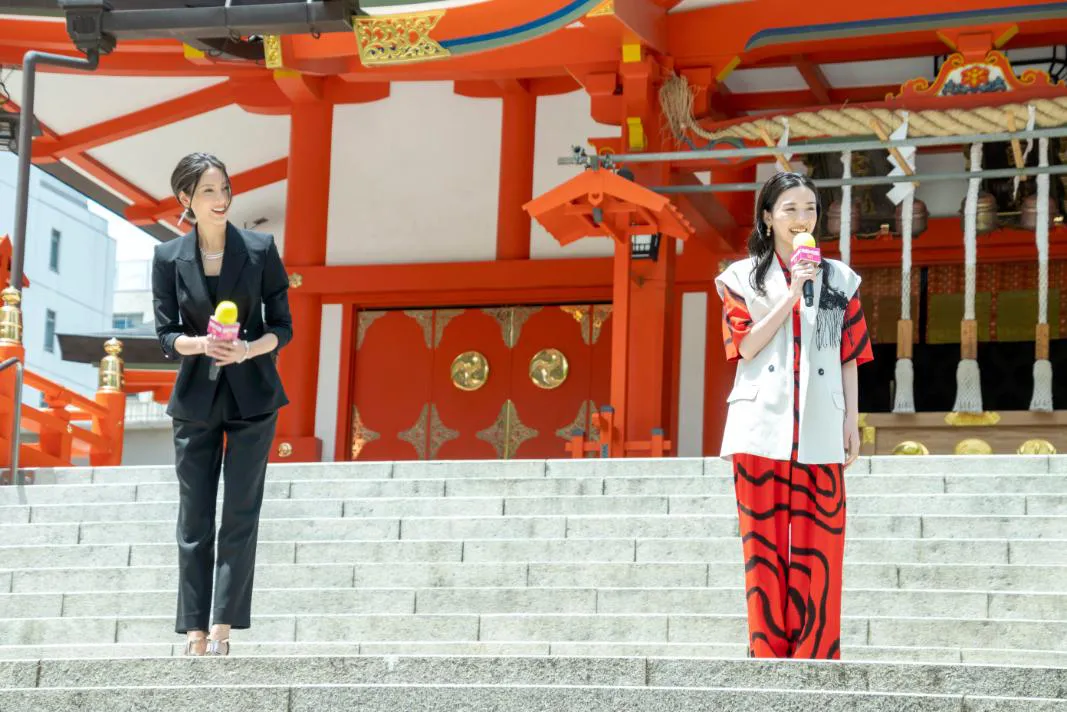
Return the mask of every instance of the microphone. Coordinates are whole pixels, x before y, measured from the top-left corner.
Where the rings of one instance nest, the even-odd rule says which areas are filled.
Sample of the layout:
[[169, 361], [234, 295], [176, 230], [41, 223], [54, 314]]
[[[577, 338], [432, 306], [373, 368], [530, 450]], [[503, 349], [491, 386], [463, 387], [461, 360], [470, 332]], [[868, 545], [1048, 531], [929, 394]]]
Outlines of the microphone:
[[[210, 318], [208, 328], [208, 336], [220, 341], [236, 341], [239, 334], [240, 325], [238, 321], [238, 313], [237, 306], [231, 301], [222, 301], [217, 305], [214, 315]], [[217, 381], [220, 370], [218, 362], [213, 359], [209, 371], [209, 380]]]
[[[809, 233], [798, 233], [793, 239], [794, 252], [791, 259], [790, 266], [794, 266], [801, 261], [813, 262], [817, 264], [821, 262], [821, 253], [816, 244], [815, 238]], [[813, 281], [806, 281], [802, 287], [804, 300], [807, 307], [814, 306]]]

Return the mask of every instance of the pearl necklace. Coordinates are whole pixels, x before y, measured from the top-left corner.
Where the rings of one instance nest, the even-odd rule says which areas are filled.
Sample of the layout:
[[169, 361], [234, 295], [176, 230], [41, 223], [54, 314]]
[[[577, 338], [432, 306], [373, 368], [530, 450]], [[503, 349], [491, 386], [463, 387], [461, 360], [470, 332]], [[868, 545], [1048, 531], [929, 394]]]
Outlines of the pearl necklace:
[[201, 255], [204, 260], [213, 261], [217, 260], [222, 259], [224, 254], [224, 250], [218, 252], [210, 253], [200, 249]]

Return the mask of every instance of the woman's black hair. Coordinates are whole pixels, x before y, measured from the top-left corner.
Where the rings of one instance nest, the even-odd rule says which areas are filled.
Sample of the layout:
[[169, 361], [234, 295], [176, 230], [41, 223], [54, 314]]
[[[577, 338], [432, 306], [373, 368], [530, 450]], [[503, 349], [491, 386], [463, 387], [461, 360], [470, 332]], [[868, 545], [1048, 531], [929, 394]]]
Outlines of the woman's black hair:
[[[797, 187], [807, 187], [813, 194], [816, 207], [816, 225], [821, 214], [821, 204], [816, 186], [808, 176], [793, 172], [779, 172], [767, 181], [762, 188], [756, 201], [754, 226], [748, 241], [749, 254], [757, 261], [750, 275], [750, 282], [755, 291], [762, 296], [766, 296], [766, 276], [775, 258], [775, 244], [772, 227], [764, 222], [764, 212], [772, 213], [777, 200], [784, 192]], [[845, 294], [831, 286], [832, 265], [824, 260], [819, 267], [823, 273], [823, 287], [820, 294], [816, 324], [817, 347], [839, 346], [844, 316], [849, 301]]]
[[[227, 189], [230, 185], [230, 179], [226, 168], [222, 161], [212, 154], [196, 152], [187, 155], [178, 162], [171, 176], [171, 186], [174, 196], [180, 201], [180, 194], [184, 193], [191, 199], [204, 173], [211, 168], [218, 168], [225, 178]], [[195, 224], [196, 219], [190, 207], [185, 207], [181, 219]]]

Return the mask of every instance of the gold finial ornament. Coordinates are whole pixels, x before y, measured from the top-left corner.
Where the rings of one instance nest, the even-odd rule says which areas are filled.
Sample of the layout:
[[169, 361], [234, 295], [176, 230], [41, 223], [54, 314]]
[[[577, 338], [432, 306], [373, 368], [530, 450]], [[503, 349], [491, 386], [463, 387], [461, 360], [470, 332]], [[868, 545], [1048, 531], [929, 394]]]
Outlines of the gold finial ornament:
[[263, 35], [263, 41], [265, 65], [268, 69], [279, 69], [284, 67], [283, 54], [280, 35], [271, 34]]
[[467, 351], [458, 355], [451, 364], [451, 379], [456, 388], [465, 391], [476, 391], [486, 384], [489, 374], [489, 363], [484, 355], [476, 351]]
[[13, 344], [22, 344], [21, 296], [20, 291], [12, 287], [6, 287], [0, 294], [3, 304], [0, 308], [0, 343]]
[[121, 341], [115, 338], [111, 338], [104, 345], [104, 349], [107, 355], [100, 361], [98, 385], [100, 391], [107, 392], [122, 392], [125, 384], [124, 373], [124, 362], [121, 356], [123, 345]]
[[977, 438], [968, 438], [958, 442], [954, 449], [954, 454], [959, 455], [989, 455], [994, 453], [991, 447], [985, 440]]
[[916, 441], [903, 441], [896, 446], [893, 450], [893, 455], [910, 456], [922, 456], [929, 455], [929, 451], [923, 443]]
[[1017, 454], [1022, 455], [1053, 455], [1057, 454], [1057, 450], [1053, 444], [1046, 439], [1030, 439], [1022, 443], [1017, 450]]
[[569, 371], [569, 364], [564, 354], [556, 349], [550, 348], [539, 351], [532, 357], [529, 368], [529, 376], [534, 385], [542, 389], [549, 390], [557, 388], [566, 381]]

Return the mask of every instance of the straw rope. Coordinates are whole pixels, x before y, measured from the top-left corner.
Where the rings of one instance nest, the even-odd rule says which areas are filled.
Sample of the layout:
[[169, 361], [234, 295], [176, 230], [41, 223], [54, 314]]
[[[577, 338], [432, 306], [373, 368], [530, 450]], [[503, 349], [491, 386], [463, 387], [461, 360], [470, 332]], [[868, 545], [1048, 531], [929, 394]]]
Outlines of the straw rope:
[[1067, 97], [1044, 99], [1031, 99], [1026, 103], [1015, 103], [993, 107], [978, 107], [971, 109], [928, 110], [910, 111], [903, 109], [848, 107], [791, 113], [776, 117], [761, 116], [714, 131], [706, 131], [697, 122], [692, 113], [694, 92], [684, 77], [674, 75], [664, 83], [659, 94], [661, 105], [667, 120], [667, 126], [676, 139], [681, 140], [689, 133], [710, 141], [725, 138], [738, 138], [760, 141], [764, 132], [777, 141], [785, 130], [781, 119], [788, 115], [790, 139], [825, 137], [870, 136], [872, 119], [876, 119], [891, 132], [903, 124], [905, 112], [909, 118], [908, 134], [912, 137], [965, 135], [1004, 132], [1007, 113], [1013, 114], [1019, 123], [1026, 123], [1030, 117], [1029, 105], [1034, 107], [1036, 127], [1043, 128], [1067, 125]]

